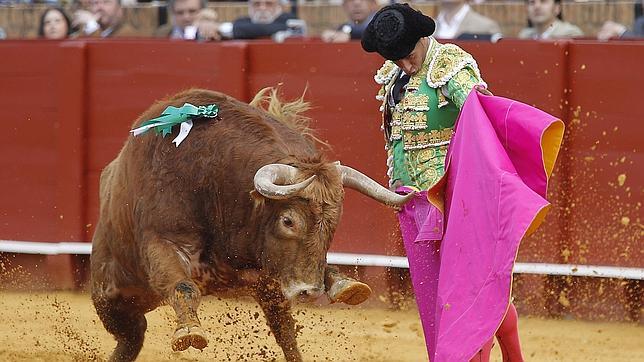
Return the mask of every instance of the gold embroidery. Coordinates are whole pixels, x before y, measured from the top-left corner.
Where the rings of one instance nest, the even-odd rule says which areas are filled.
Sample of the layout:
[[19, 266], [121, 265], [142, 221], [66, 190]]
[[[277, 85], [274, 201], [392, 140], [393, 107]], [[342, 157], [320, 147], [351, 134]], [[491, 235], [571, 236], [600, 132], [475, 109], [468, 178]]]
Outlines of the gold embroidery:
[[426, 111], [429, 110], [429, 99], [428, 95], [424, 94], [419, 94], [407, 93], [403, 98], [399, 104], [401, 109], [406, 110]]
[[427, 115], [423, 112], [407, 111], [402, 114], [402, 130], [418, 130], [427, 128]]
[[419, 164], [416, 168], [416, 174], [419, 175], [417, 178], [421, 185], [418, 185], [422, 187], [424, 183], [428, 182], [432, 183], [438, 180], [439, 176], [439, 172], [436, 168], [432, 167], [423, 167]]
[[453, 79], [457, 81], [459, 83], [466, 84], [471, 83], [471, 78], [472, 78], [468, 72], [466, 71], [459, 71], [454, 77]]
[[438, 108], [444, 107], [444, 106], [448, 105], [448, 102], [445, 96], [442, 92], [441, 89], [437, 89], [438, 103]]
[[385, 95], [385, 91], [384, 86], [382, 88], [381, 86], [377, 94], [376, 99], [379, 100], [383, 100]]
[[408, 82], [407, 87], [407, 91], [413, 91], [418, 90], [422, 82], [422, 77], [417, 76], [415, 75], [416, 76], [412, 76]]
[[397, 140], [402, 138], [402, 133], [400, 125], [392, 125], [391, 134], [391, 140]]
[[445, 44], [439, 48], [435, 57], [430, 65], [428, 77], [428, 84], [433, 87], [440, 87], [449, 81], [460, 70], [469, 65], [474, 69], [478, 70], [476, 63], [472, 56], [454, 44]]
[[416, 186], [421, 189], [427, 189], [434, 185], [441, 178], [444, 173], [444, 166], [448, 145], [443, 145], [419, 150], [413, 150], [406, 152], [406, 156], [408, 163], [407, 169], [411, 178]]
[[393, 61], [387, 60], [382, 66], [376, 73], [374, 80], [379, 84], [383, 85], [388, 83], [392, 79], [396, 72], [398, 68]]
[[402, 124], [401, 119], [403, 112], [397, 108], [394, 108], [392, 111], [392, 117], [391, 115], [392, 120], [391, 124], [394, 125], [400, 125]]
[[425, 149], [419, 150], [417, 153], [417, 159], [419, 163], [429, 161], [435, 158], [437, 154], [436, 148], [427, 148]]
[[445, 129], [441, 130], [432, 130], [428, 132], [424, 131], [420, 131], [414, 134], [405, 135], [404, 142], [404, 149], [407, 150], [421, 149], [426, 148], [431, 146], [435, 146], [447, 144], [451, 139], [453, 131], [452, 129]]

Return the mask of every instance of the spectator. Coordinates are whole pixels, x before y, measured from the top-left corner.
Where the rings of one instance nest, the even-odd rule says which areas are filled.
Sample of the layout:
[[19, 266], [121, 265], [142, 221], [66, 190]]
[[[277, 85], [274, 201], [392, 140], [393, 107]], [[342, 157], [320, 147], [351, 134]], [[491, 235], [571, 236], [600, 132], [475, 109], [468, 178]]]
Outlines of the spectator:
[[100, 29], [100, 25], [98, 23], [98, 16], [96, 12], [97, 8], [97, 0], [80, 0], [74, 2], [72, 6], [73, 10], [72, 23], [72, 27], [77, 35], [87, 36], [95, 32]]
[[378, 9], [378, 5], [376, 0], [343, 0], [343, 8], [350, 21], [342, 25], [335, 30], [328, 29], [323, 32], [321, 36], [322, 40], [326, 42], [345, 42], [352, 40], [361, 39], [365, 28], [371, 20]]
[[436, 20], [437, 30], [434, 37], [441, 39], [486, 39], [494, 41], [501, 37], [501, 29], [497, 22], [474, 11], [469, 5], [466, 0], [440, 0], [439, 5], [439, 13]]
[[218, 15], [213, 9], [203, 8], [199, 13], [197, 17], [196, 23], [197, 33], [197, 39], [204, 40], [221, 40], [221, 36], [218, 31], [219, 25], [217, 21]]
[[121, 0], [94, 0], [96, 3], [96, 10], [97, 20], [100, 28], [88, 36], [107, 38], [105, 37], [128, 37], [139, 36], [138, 32], [130, 25], [125, 22], [123, 9], [121, 5]]
[[48, 39], [65, 39], [71, 34], [72, 28], [70, 19], [63, 9], [58, 7], [53, 7], [45, 10], [41, 16], [39, 21], [38, 32], [38, 37]]
[[231, 22], [224, 23], [219, 26], [219, 32], [223, 38], [230, 39], [254, 39], [272, 37], [278, 41], [282, 40], [286, 37], [296, 35], [303, 35], [305, 31], [305, 26], [302, 20], [297, 19], [293, 14], [285, 13], [282, 5], [281, 0], [250, 0], [248, 7], [248, 17], [243, 17]]
[[644, 0], [642, 0], [638, 5], [637, 3], [635, 11], [636, 17], [632, 30], [629, 30], [625, 25], [610, 21], [605, 22], [599, 31], [597, 36], [599, 40], [607, 40], [613, 38], [640, 38], [644, 37], [644, 16], [642, 15], [642, 6], [644, 6]]
[[561, 0], [527, 0], [528, 27], [523, 29], [519, 32], [518, 37], [524, 39], [557, 39], [579, 37], [584, 35], [580, 28], [570, 23], [563, 21]]
[[218, 39], [216, 19], [217, 15], [213, 10], [207, 9], [207, 0], [169, 0], [167, 6], [168, 11], [171, 16], [171, 22], [160, 26], [155, 32], [155, 36], [173, 39], [208, 39], [213, 38]]

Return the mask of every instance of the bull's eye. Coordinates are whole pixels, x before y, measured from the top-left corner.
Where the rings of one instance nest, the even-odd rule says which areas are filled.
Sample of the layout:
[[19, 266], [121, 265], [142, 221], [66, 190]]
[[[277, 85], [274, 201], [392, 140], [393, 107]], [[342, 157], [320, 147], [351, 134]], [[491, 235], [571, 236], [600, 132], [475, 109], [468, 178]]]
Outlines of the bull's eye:
[[294, 224], [293, 225], [293, 220], [291, 218], [287, 217], [283, 216], [285, 217], [282, 217], [282, 221], [285, 226], [289, 228], [292, 228]]

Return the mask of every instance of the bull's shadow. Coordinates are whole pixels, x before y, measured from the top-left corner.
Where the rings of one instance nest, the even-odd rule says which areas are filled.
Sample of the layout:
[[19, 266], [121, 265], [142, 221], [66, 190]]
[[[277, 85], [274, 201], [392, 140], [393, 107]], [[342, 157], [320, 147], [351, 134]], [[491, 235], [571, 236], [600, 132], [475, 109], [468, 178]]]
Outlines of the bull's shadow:
[[324, 159], [301, 112], [308, 108], [302, 99], [289, 103], [280, 102], [274, 90], [268, 98], [262, 90], [250, 105], [216, 92], [195, 89], [183, 92], [155, 104], [135, 121], [133, 128], [167, 113], [161, 120], [169, 121], [167, 109], [188, 103], [191, 114], [174, 113], [178, 126], [171, 131], [174, 142], [151, 132], [129, 137], [120, 153], [102, 172], [100, 182], [100, 215], [93, 241], [91, 261], [92, 298], [98, 314], [105, 327], [118, 341], [110, 359], [116, 361], [134, 360], [142, 347], [147, 324], [145, 314], [165, 303], [172, 305], [177, 317], [177, 327], [170, 343], [174, 351], [190, 348], [204, 349], [209, 343], [196, 314], [202, 295], [238, 288], [250, 291], [263, 310], [271, 330], [289, 362], [302, 360], [296, 341], [295, 324], [290, 312], [290, 301], [295, 299], [313, 300], [326, 293], [332, 301], [358, 305], [372, 293], [368, 286], [330, 269], [326, 263], [326, 255], [342, 212], [345, 185], [392, 207], [404, 204], [413, 194], [404, 197], [390, 191], [356, 170]]

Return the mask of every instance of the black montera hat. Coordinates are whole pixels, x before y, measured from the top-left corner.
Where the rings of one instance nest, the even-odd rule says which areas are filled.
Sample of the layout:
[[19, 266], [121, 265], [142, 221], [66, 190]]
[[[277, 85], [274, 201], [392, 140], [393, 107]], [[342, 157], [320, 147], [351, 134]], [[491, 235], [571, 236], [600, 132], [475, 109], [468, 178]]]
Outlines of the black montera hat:
[[433, 19], [412, 8], [407, 4], [395, 4], [384, 7], [376, 13], [364, 32], [361, 41], [363, 49], [368, 52], [377, 52], [386, 59], [393, 60], [399, 60], [409, 55], [420, 38], [433, 34], [435, 27], [435, 23]]

